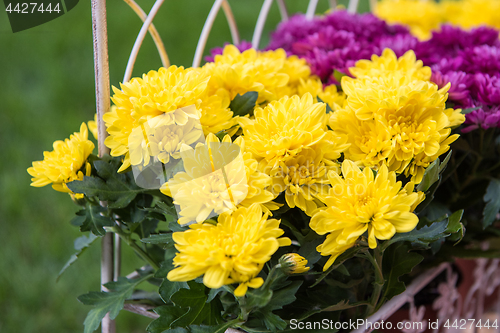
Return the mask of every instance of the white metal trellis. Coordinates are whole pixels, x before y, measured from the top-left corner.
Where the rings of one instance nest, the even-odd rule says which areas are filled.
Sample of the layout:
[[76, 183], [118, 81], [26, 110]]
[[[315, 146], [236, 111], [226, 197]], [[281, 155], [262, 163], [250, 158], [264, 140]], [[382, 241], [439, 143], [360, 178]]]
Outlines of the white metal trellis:
[[[106, 0], [91, 0], [94, 43], [94, 60], [96, 95], [96, 102], [98, 133], [98, 148], [100, 156], [109, 153], [109, 149], [103, 144], [107, 134], [102, 115], [110, 110], [110, 88], [107, 37]], [[170, 65], [168, 55], [158, 32], [153, 24], [154, 17], [164, 2], [164, 0], [157, 0], [148, 14], [133, 0], [124, 0], [136, 13], [141, 19], [143, 23], [130, 55], [125, 72], [123, 82], [129, 81], [131, 77], [136, 58], [146, 34], [149, 31], [157, 47], [162, 63], [166, 67]], [[193, 67], [199, 67], [211, 29], [218, 12], [222, 8], [227, 19], [232, 38], [233, 44], [239, 44], [239, 34], [234, 16], [231, 10], [228, 0], [215, 0], [202, 30], [193, 61]], [[120, 267], [120, 253], [119, 238], [115, 240], [115, 248], [113, 244], [113, 237], [112, 233], [107, 233], [102, 240], [101, 271], [101, 285], [118, 278]], [[408, 287], [407, 292], [390, 301], [371, 317], [385, 318], [404, 304], [408, 297], [412, 296], [433, 279], [429, 277], [418, 279]], [[264, 0], [262, 7], [257, 20], [252, 40], [252, 46], [258, 48], [270, 8], [274, 0]], [[147, 307], [125, 305], [124, 309], [153, 318], [157, 318], [156, 314], [149, 312]], [[102, 333], [116, 333], [115, 324], [107, 315], [102, 322]], [[319, 0], [310, 0], [306, 12], [306, 18], [313, 19], [316, 9]], [[284, 0], [276, 0], [283, 21], [288, 20], [288, 14]], [[350, 0], [347, 7], [349, 12], [353, 13], [357, 11], [359, 0]], [[442, 265], [432, 271], [430, 275], [434, 276], [446, 268]], [[329, 0], [330, 7], [334, 10], [337, 5], [337, 0]], [[376, 4], [376, 0], [368, 0], [372, 11]], [[237, 330], [229, 329], [225, 332], [231, 333], [238, 332]]]

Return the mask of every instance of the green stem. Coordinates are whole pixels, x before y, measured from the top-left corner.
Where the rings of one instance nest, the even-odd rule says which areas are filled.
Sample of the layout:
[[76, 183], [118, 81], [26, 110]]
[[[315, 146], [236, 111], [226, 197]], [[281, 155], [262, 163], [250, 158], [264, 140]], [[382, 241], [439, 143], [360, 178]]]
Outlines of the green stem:
[[112, 229], [115, 233], [119, 235], [119, 237], [129, 245], [142, 259], [149, 263], [151, 267], [155, 270], [159, 270], [159, 265], [140, 247], [137, 245], [135, 241], [118, 226], [114, 226]]
[[370, 300], [370, 304], [367, 308], [365, 314], [365, 318], [372, 314], [376, 310], [377, 306], [381, 293], [383, 287], [385, 282], [382, 271], [382, 259], [383, 257], [382, 252], [378, 247], [374, 249], [374, 256], [372, 256], [368, 250], [366, 253], [366, 258], [373, 264], [375, 274], [374, 289]]

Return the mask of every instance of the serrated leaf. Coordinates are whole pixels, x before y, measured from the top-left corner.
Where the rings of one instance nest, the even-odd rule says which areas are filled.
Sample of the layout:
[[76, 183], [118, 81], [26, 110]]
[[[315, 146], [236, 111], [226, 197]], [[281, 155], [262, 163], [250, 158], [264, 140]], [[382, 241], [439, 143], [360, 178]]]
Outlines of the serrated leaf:
[[90, 292], [78, 297], [79, 301], [86, 305], [91, 305], [96, 306], [88, 314], [84, 322], [85, 328], [84, 332], [89, 333], [95, 331], [108, 311], [111, 319], [115, 319], [122, 308], [126, 299], [130, 298], [135, 288], [138, 284], [152, 276], [150, 275], [138, 279], [132, 280], [122, 277], [115, 281], [105, 284], [106, 288], [108, 288], [109, 292]]
[[226, 332], [227, 329], [239, 323], [241, 321], [238, 319], [234, 319], [234, 320], [227, 322], [222, 323], [216, 326], [197, 325], [193, 325], [189, 326], [191, 333], [222, 333]]
[[150, 236], [146, 238], [142, 238], [140, 241], [144, 243], [153, 244], [169, 244], [173, 242], [172, 235], [172, 233], [166, 233], [164, 234], [158, 234], [150, 235]]
[[261, 314], [263, 320], [266, 327], [273, 332], [286, 329], [287, 325], [287, 323], [282, 319], [278, 316], [274, 314], [271, 312], [267, 312], [263, 313], [262, 312], [258, 313]]
[[271, 311], [282, 309], [286, 305], [293, 303], [296, 299], [295, 295], [302, 284], [302, 281], [294, 281], [288, 286], [284, 288], [274, 291], [271, 299], [264, 309]]
[[82, 236], [76, 239], [74, 243], [74, 247], [77, 252], [70, 257], [70, 258], [65, 264], [59, 273], [56, 279], [56, 283], [58, 281], [61, 276], [69, 266], [71, 266], [79, 257], [98, 237], [91, 233], [90, 233], [88, 237], [86, 236]]
[[186, 327], [196, 322], [205, 305], [207, 297], [205, 294], [205, 289], [204, 285], [196, 283], [190, 282], [189, 285], [190, 289], [181, 289], [174, 293], [170, 298], [170, 299], [175, 305], [183, 308], [187, 308], [188, 310], [184, 315], [174, 321], [171, 325], [173, 327]]
[[154, 333], [161, 333], [169, 329], [173, 321], [174, 321], [185, 313], [185, 310], [175, 306], [171, 305], [166, 305], [155, 308], [154, 310], [160, 317], [150, 323], [147, 328], [146, 327], [147, 332]]
[[486, 192], [483, 198], [486, 204], [483, 213], [483, 230], [490, 225], [496, 220], [496, 216], [500, 210], [500, 180], [496, 179], [492, 179], [489, 184]]
[[451, 233], [455, 233], [459, 231], [463, 228], [461, 221], [464, 211], [463, 209], [455, 212], [449, 216], [448, 221], [446, 232]]
[[171, 302], [171, 298], [175, 293], [184, 288], [188, 290], [189, 286], [187, 282], [183, 282], [171, 281], [166, 278], [165, 277], [159, 289], [159, 293], [164, 302], [168, 303]]
[[137, 194], [146, 191], [137, 186], [131, 177], [130, 173], [120, 175], [117, 171], [120, 163], [112, 159], [110, 160], [98, 160], [93, 163], [99, 177], [93, 176], [84, 176], [83, 181], [72, 181], [66, 185], [75, 193], [82, 193], [89, 197], [97, 197], [102, 201], [107, 201], [110, 208], [121, 208], [125, 207], [135, 198]]
[[417, 190], [419, 191], [426, 192], [433, 184], [439, 180], [439, 158], [433, 162], [429, 165], [425, 171], [423, 178], [419, 185], [417, 186]]
[[256, 104], [258, 97], [258, 93], [254, 91], [250, 91], [242, 95], [237, 94], [231, 102], [229, 107], [233, 112], [233, 116], [240, 116], [253, 115], [253, 110]]
[[247, 291], [246, 296], [245, 296], [247, 300], [247, 305], [249, 309], [256, 308], [261, 308], [266, 306], [271, 300], [273, 295], [273, 291], [265, 288], [261, 288], [255, 290]]
[[393, 238], [385, 242], [381, 247], [382, 251], [386, 249], [390, 245], [397, 242], [409, 241], [415, 243], [427, 246], [432, 242], [439, 239], [449, 235], [446, 231], [448, 223], [446, 219], [440, 222], [436, 222], [429, 226], [425, 226], [420, 229], [415, 229], [410, 232], [404, 233], [400, 233], [396, 234]]
[[359, 246], [355, 246], [348, 249], [338, 257], [337, 258], [331, 267], [322, 274], [317, 278], [315, 283], [308, 288], [312, 288], [314, 287], [318, 284], [325, 278], [334, 270], [336, 269], [347, 260], [353, 257], [358, 254], [359, 251], [363, 248]]
[[106, 208], [86, 202], [86, 208], [77, 212], [76, 214], [77, 216], [72, 220], [72, 224], [80, 226], [80, 231], [84, 232], [91, 231], [94, 235], [99, 236], [103, 236], [107, 233], [104, 229], [105, 226], [114, 226], [114, 222], [111, 218], [101, 215], [101, 213], [106, 212]]
[[385, 289], [384, 296], [387, 300], [407, 290], [405, 284], [399, 280], [400, 277], [411, 272], [413, 268], [423, 260], [423, 256], [414, 252], [409, 252], [410, 248], [404, 243], [400, 243], [388, 248], [384, 255], [383, 269], [385, 281]]

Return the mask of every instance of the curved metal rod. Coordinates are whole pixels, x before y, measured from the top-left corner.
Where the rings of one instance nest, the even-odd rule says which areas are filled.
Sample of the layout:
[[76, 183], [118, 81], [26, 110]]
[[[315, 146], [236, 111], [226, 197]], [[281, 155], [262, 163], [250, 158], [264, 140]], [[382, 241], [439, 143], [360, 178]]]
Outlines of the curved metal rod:
[[273, 0], [265, 0], [259, 14], [254, 33], [252, 40], [252, 47], [257, 50], [262, 34], [263, 30], [269, 11], [272, 4]]
[[228, 1], [224, 0], [222, 3], [222, 8], [227, 19], [231, 34], [232, 38], [233, 44], [237, 45], [240, 44], [240, 38], [239, 33], [235, 19], [232, 11]]
[[133, 68], [139, 51], [141, 46], [149, 27], [162, 4], [163, 4], [164, 0], [157, 0], [151, 10], [143, 24], [143, 25], [138, 35], [129, 58], [124, 76], [123, 82], [128, 82], [131, 77]]
[[318, 2], [318, 0], [310, 0], [307, 10], [306, 14], [306, 18], [309, 20], [313, 19], [316, 9]]
[[370, 13], [371, 12], [373, 13], [375, 10], [375, 8], [377, 4], [377, 0], [369, 0]]
[[201, 33], [196, 49], [192, 67], [194, 68], [199, 67], [203, 54], [207, 40], [214, 22], [218, 12], [222, 4], [225, 0], [216, 0], [213, 5], [206, 20]]
[[[169, 67], [170, 63], [167, 52], [166, 52], [164, 44], [158, 32], [153, 23], [151, 23], [148, 30], [155, 44], [161, 59], [162, 65], [164, 67]], [[134, 11], [144, 23], [147, 18], [147, 15], [139, 5], [133, 0], [124, 0]]]
[[359, 0], [350, 0], [349, 2], [347, 11], [350, 13], [356, 13], [358, 8]]
[[279, 9], [282, 20], [283, 21], [287, 21], [289, 18], [288, 11], [285, 4], [284, 0], [277, 0], [277, 2]]

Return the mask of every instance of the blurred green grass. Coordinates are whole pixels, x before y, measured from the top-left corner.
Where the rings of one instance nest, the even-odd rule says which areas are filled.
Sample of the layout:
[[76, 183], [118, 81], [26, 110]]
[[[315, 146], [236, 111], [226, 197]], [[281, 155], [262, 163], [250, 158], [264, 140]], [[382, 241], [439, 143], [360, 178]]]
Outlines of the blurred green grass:
[[[30, 177], [26, 171], [33, 160], [41, 160], [43, 150], [52, 150], [52, 141], [64, 139], [79, 128], [80, 123], [92, 119], [95, 108], [91, 15], [89, 1], [81, 1], [72, 11], [55, 20], [34, 28], [13, 34], [5, 12], [0, 13], [0, 224], [0, 243], [2, 247], [0, 257], [0, 332], [10, 333], [83, 332], [83, 322], [89, 308], [78, 302], [76, 297], [91, 290], [99, 290], [99, 271], [100, 249], [97, 242], [56, 282], [57, 274], [73, 252], [73, 240], [81, 235], [69, 222], [77, 208], [66, 194], [55, 192], [49, 186], [42, 188], [29, 187]], [[208, 0], [165, 1], [154, 22], [163, 39], [172, 64], [190, 66], [201, 30], [213, 2]], [[130, 8], [122, 1], [107, 1], [110, 71], [111, 84], [117, 86], [122, 78], [127, 61], [141, 23]], [[230, 0], [243, 39], [250, 41], [263, 0]], [[137, 60], [133, 74], [138, 77], [143, 73], [162, 66], [151, 38], [147, 36]], [[149, 319], [123, 311], [117, 318], [118, 332], [144, 332]], [[219, 13], [205, 51], [231, 40], [224, 15]], [[269, 31], [274, 29], [279, 20], [277, 5], [273, 4], [260, 46], [267, 45]], [[127, 274], [134, 269], [140, 261], [126, 248], [123, 257], [123, 273]], [[287, 0], [290, 13], [307, 10], [307, 0]], [[137, 1], [147, 12], [154, 3], [150, 0]], [[328, 1], [322, 0], [318, 6], [318, 13], [327, 10]]]

